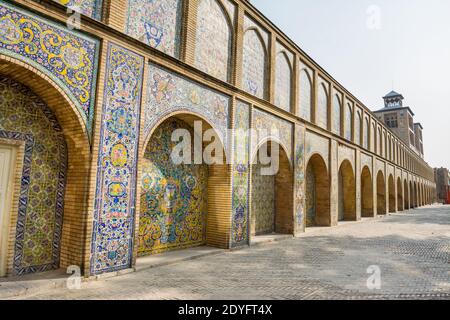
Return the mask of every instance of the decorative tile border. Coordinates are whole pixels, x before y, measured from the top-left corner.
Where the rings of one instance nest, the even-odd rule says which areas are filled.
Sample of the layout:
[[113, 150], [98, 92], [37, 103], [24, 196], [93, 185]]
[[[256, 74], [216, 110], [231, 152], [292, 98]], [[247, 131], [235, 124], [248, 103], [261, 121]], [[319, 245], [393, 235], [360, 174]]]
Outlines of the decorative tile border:
[[234, 120], [235, 127], [234, 142], [232, 180], [232, 224], [231, 247], [236, 247], [249, 244], [249, 200], [250, 178], [249, 152], [250, 146], [250, 138], [247, 133], [250, 126], [250, 106], [243, 102], [238, 101], [236, 105]]
[[305, 128], [296, 124], [295, 129], [295, 145], [294, 183], [294, 208], [295, 212], [294, 221], [294, 234], [304, 231], [305, 207]]
[[91, 135], [94, 110], [97, 70], [99, 41], [80, 32], [70, 31], [58, 24], [37, 16], [25, 10], [17, 8], [13, 5], [0, 0], [0, 53], [23, 61], [40, 70], [54, 81], [62, 88], [79, 110], [89, 133]]
[[91, 258], [91, 274], [96, 274], [129, 268], [131, 264], [133, 245], [136, 197], [136, 186], [140, 108], [144, 58], [110, 42], [108, 46], [108, 52], [101, 134], [99, 149], [98, 167]]

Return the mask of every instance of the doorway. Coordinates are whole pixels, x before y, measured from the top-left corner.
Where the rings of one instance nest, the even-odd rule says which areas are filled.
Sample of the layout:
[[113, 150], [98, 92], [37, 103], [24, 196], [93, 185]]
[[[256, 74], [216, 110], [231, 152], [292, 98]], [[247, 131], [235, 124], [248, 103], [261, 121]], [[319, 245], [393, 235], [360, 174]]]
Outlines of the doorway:
[[12, 147], [0, 145], [0, 277], [6, 276], [7, 262], [8, 232], [9, 230], [10, 214], [12, 193], [13, 177], [15, 161], [15, 149]]

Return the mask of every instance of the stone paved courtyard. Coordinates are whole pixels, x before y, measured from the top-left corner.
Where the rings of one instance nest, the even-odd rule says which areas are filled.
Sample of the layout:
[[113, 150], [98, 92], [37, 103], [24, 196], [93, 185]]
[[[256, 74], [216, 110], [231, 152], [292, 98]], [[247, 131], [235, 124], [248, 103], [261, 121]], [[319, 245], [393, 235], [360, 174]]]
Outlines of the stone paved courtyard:
[[[108, 279], [84, 283], [81, 290], [58, 289], [26, 297], [30, 299], [303, 299], [450, 299], [450, 207], [435, 206], [355, 223], [345, 223], [335, 228], [310, 229], [300, 238], [263, 245], [142, 271]], [[367, 288], [367, 268], [373, 265], [379, 266], [381, 273], [381, 289], [372, 291]]]

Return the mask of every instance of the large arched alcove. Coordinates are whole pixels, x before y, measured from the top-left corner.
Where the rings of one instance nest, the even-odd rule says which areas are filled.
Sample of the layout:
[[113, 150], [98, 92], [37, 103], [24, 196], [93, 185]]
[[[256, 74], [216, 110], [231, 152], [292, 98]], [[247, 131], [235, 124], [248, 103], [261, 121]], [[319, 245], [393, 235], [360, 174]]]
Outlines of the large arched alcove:
[[410, 192], [410, 208], [414, 209], [415, 207], [416, 209], [416, 202], [415, 204], [416, 198], [414, 187], [414, 184], [411, 180], [410, 182], [409, 188]]
[[414, 195], [414, 208], [418, 208], [419, 206], [419, 196], [417, 182], [414, 182], [414, 193], [413, 191]]
[[395, 213], [396, 211], [396, 199], [395, 184], [394, 179], [392, 174], [390, 175], [389, 176], [388, 182], [389, 194], [389, 212], [391, 213]]
[[382, 171], [379, 171], [377, 175], [377, 214], [379, 215], [383, 215], [387, 214], [386, 201], [386, 194], [385, 179]]
[[322, 157], [315, 153], [308, 161], [306, 172], [306, 227], [317, 226], [331, 226], [330, 197], [330, 191], [329, 176], [326, 164]]
[[400, 177], [398, 177], [397, 182], [397, 210], [399, 211], [403, 211], [405, 210], [405, 206], [403, 198], [404, 198], [403, 193], [403, 185]]
[[[252, 163], [252, 170], [251, 197], [252, 201], [251, 210], [251, 224], [250, 228], [252, 236], [271, 234], [275, 233], [282, 234], [293, 234], [294, 230], [293, 203], [293, 172], [287, 155], [283, 147], [275, 141], [267, 141], [261, 144], [256, 155], [254, 155]], [[271, 159], [270, 164], [261, 159]]]
[[361, 211], [362, 217], [374, 217], [373, 184], [372, 176], [369, 167], [365, 166], [362, 171], [361, 178]]
[[3, 268], [3, 274], [19, 275], [40, 272], [72, 265], [84, 265], [84, 247], [86, 243], [87, 199], [88, 182], [90, 166], [90, 146], [86, 128], [79, 111], [58, 85], [47, 77], [43, 77], [41, 72], [18, 60], [0, 55], [1, 101], [0, 129], [1, 133], [1, 145], [10, 146], [15, 154], [12, 167], [15, 173], [11, 182], [17, 192], [11, 194], [10, 206], [5, 218], [7, 225], [3, 234], [7, 240], [2, 242], [7, 246], [1, 252]]
[[[205, 245], [220, 247], [227, 247], [227, 241], [231, 218], [230, 214], [231, 210], [229, 198], [231, 190], [230, 175], [222, 142], [209, 123], [196, 115], [184, 113], [179, 113], [170, 116], [161, 122], [152, 132], [146, 144], [140, 164], [140, 180], [138, 185], [140, 197], [139, 218], [139, 226], [137, 238], [137, 252], [140, 257], [173, 250]], [[196, 140], [204, 143], [196, 145]]]
[[404, 181], [404, 210], [409, 210], [411, 208], [410, 199], [410, 190], [406, 178]]
[[344, 160], [339, 170], [338, 183], [338, 221], [357, 221], [356, 210], [356, 182], [354, 173], [352, 165], [348, 160]]

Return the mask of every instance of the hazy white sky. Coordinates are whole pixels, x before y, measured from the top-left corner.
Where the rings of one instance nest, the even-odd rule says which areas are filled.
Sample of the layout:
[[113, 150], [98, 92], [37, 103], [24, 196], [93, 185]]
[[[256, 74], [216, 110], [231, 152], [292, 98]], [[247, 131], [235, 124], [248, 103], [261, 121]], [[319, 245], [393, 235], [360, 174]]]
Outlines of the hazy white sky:
[[404, 95], [406, 105], [411, 107], [415, 115], [415, 122], [421, 122], [424, 128], [424, 137], [425, 159], [432, 167], [443, 166], [450, 168], [450, 0], [256, 0], [251, 0], [254, 5], [330, 74], [368, 107], [375, 111], [383, 107], [382, 97], [393, 89]]

